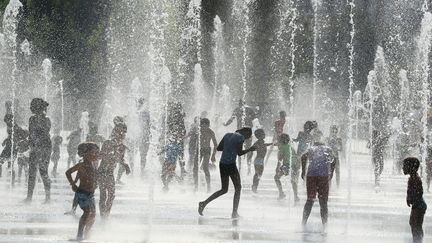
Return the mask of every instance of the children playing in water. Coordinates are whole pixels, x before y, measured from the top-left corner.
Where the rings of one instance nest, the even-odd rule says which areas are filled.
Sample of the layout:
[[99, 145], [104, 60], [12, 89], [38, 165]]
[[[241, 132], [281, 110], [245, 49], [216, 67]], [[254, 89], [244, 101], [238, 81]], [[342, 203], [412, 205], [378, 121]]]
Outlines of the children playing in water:
[[126, 135], [127, 129], [126, 125], [122, 123], [118, 123], [114, 128], [111, 135], [111, 139], [104, 142], [101, 151], [100, 156], [101, 160], [100, 164], [98, 168], [98, 172], [100, 195], [99, 206], [101, 217], [105, 218], [109, 216], [113, 203], [115, 195], [115, 186], [114, 171], [117, 165], [123, 166], [126, 171], [126, 175], [130, 173], [129, 165], [125, 163], [124, 159], [126, 150], [126, 147], [123, 143]]
[[269, 146], [273, 144], [274, 143], [265, 143], [264, 138], [265, 140], [265, 133], [263, 129], [257, 129], [254, 133], [255, 136], [258, 140], [254, 143], [253, 147], [255, 147], [256, 155], [254, 162], [255, 174], [253, 178], [252, 191], [252, 192], [256, 193], [259, 183], [261, 177], [263, 173], [264, 167], [264, 161], [267, 151], [267, 146]]
[[[206, 118], [202, 118], [200, 121], [199, 138], [199, 158], [196, 158], [194, 162], [193, 173], [195, 188], [196, 190], [198, 187], [198, 173], [200, 161], [202, 164], [202, 168], [204, 172], [207, 186], [207, 192], [209, 192], [211, 187], [210, 186], [210, 177], [209, 166], [210, 160], [215, 163], [215, 157], [217, 145], [215, 134], [210, 127], [210, 120]], [[211, 141], [213, 144], [213, 153], [210, 145]]]
[[298, 171], [299, 165], [297, 158], [296, 153], [294, 149], [290, 143], [290, 138], [288, 134], [282, 133], [279, 138], [279, 144], [278, 163], [276, 169], [276, 173], [274, 177], [275, 182], [278, 188], [279, 194], [279, 200], [284, 199], [286, 196], [282, 188], [282, 184], [280, 180], [280, 177], [289, 175], [290, 167], [293, 168], [291, 173], [291, 181], [293, 189], [294, 197], [294, 202], [298, 202], [299, 200], [296, 181], [293, 181], [293, 178], [298, 177], [298, 175], [293, 175], [293, 171]]
[[410, 176], [408, 181], [407, 196], [406, 200], [408, 207], [411, 207], [411, 213], [409, 223], [411, 227], [412, 235], [414, 243], [419, 243], [423, 242], [423, 229], [422, 227], [425, 213], [427, 209], [427, 206], [423, 198], [423, 191], [422, 182], [420, 177], [417, 173], [420, 165], [420, 161], [417, 158], [409, 157], [403, 160], [403, 173]]
[[[66, 171], [66, 176], [75, 194], [76, 199], [80, 207], [84, 212], [80, 219], [78, 228], [77, 239], [79, 241], [89, 237], [89, 233], [92, 226], [94, 224], [96, 212], [95, 205], [94, 193], [97, 186], [97, 175], [96, 162], [99, 156], [99, 147], [93, 143], [83, 143], [78, 146], [78, 155], [82, 158], [82, 162], [75, 165]], [[77, 172], [76, 177], [79, 177], [79, 186], [77, 186], [76, 181], [72, 179], [72, 173]]]
[[36, 174], [38, 169], [44, 185], [45, 191], [45, 200], [47, 203], [50, 199], [50, 194], [51, 182], [49, 178], [48, 169], [52, 147], [50, 135], [51, 121], [46, 115], [48, 103], [42, 99], [38, 98], [34, 98], [31, 102], [30, 109], [33, 114], [29, 120], [29, 137], [30, 147], [29, 168], [28, 191], [25, 202], [31, 202], [36, 180]]

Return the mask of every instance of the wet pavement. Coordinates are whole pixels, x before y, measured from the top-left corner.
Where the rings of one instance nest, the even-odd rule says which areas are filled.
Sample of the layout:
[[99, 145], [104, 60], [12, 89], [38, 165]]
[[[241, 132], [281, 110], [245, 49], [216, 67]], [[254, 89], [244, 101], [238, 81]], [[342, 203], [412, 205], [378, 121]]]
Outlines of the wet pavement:
[[[320, 221], [318, 202], [314, 206], [307, 226], [304, 230], [300, 224], [305, 195], [304, 184], [300, 182], [300, 203], [294, 205], [289, 178], [283, 178], [283, 186], [288, 198], [277, 201], [278, 193], [273, 179], [275, 167], [275, 157], [266, 167], [256, 195], [251, 192], [252, 175], [246, 175], [245, 170], [242, 171], [243, 188], [239, 212], [242, 218], [235, 220], [230, 219], [232, 203], [233, 191], [232, 183], [228, 193], [208, 205], [202, 218], [197, 212], [197, 203], [210, 195], [206, 193], [203, 172], [200, 173], [200, 188], [198, 192], [194, 192], [189, 175], [182, 183], [174, 182], [169, 192], [163, 192], [159, 178], [159, 170], [155, 164], [151, 166], [144, 179], [134, 176], [123, 177], [124, 185], [117, 186], [116, 197], [110, 219], [104, 222], [97, 216], [90, 240], [85, 242], [327, 242], [331, 243], [336, 242], [410, 242], [411, 236], [408, 220], [410, 211], [405, 202], [407, 177], [400, 175], [392, 175], [387, 167], [382, 180], [382, 186], [377, 193], [374, 187], [372, 174], [367, 155], [353, 155], [352, 200], [348, 200], [346, 165], [342, 163], [342, 185], [338, 189], [334, 183], [331, 189], [329, 203], [329, 223], [325, 234]], [[0, 242], [68, 242], [75, 237], [81, 210], [77, 209], [77, 216], [64, 215], [71, 207], [73, 194], [62, 172], [58, 178], [53, 178], [52, 191], [52, 201], [48, 204], [43, 203], [44, 197], [43, 184], [39, 182], [35, 191], [35, 196], [31, 205], [22, 204], [26, 194], [25, 182], [18, 183], [14, 188], [10, 188], [10, 179], [4, 170], [0, 183], [1, 208], [0, 213]], [[424, 242], [432, 242], [432, 221], [428, 210], [424, 222], [425, 238]], [[213, 191], [217, 190], [220, 185], [217, 171], [212, 171]], [[431, 206], [431, 194], [425, 193], [426, 202]], [[62, 158], [61, 165], [67, 164]]]

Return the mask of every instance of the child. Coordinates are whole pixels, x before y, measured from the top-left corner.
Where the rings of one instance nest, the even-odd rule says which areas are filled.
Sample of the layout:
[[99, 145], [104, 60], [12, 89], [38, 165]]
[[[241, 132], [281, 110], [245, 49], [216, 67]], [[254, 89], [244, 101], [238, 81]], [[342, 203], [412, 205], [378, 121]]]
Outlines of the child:
[[[303, 131], [300, 131], [297, 136], [297, 138], [293, 139], [294, 142], [298, 142], [297, 151], [297, 157], [300, 158], [309, 148], [312, 144], [312, 140], [313, 140], [311, 133], [311, 132], [314, 127], [313, 123], [310, 121], [306, 121], [303, 127]], [[291, 181], [294, 193], [297, 194], [298, 190], [298, 180], [300, 173], [300, 161], [298, 160], [293, 163], [291, 169], [292, 169], [291, 174]], [[300, 201], [298, 197], [295, 198], [296, 202]]]
[[253, 146], [243, 151], [243, 144], [246, 140], [251, 138], [252, 134], [251, 128], [245, 127], [233, 133], [229, 133], [225, 134], [223, 138], [220, 142], [217, 148], [217, 151], [222, 151], [222, 155], [220, 159], [219, 168], [221, 180], [221, 189], [213, 194], [208, 198], [204, 201], [198, 203], [198, 213], [202, 216], [205, 208], [209, 203], [224, 194], [228, 192], [229, 181], [230, 177], [233, 183], [235, 190], [233, 201], [232, 219], [239, 218], [238, 209], [239, 204], [240, 200], [241, 190], [241, 180], [240, 175], [238, 169], [236, 165], [236, 160], [237, 156], [241, 156], [255, 150], [255, 147]]
[[[279, 114], [279, 119], [274, 122], [274, 126], [273, 128], [274, 132], [273, 139], [273, 143], [277, 143], [281, 134], [283, 133], [284, 128], [286, 121], [286, 112], [284, 111], [280, 111]], [[265, 164], [267, 164], [268, 161], [273, 150], [273, 146], [271, 146], [269, 152], [268, 152], [265, 160]]]
[[181, 167], [182, 179], [185, 173], [183, 157], [184, 157], [184, 140], [186, 132], [184, 121], [185, 114], [184, 114], [182, 106], [180, 103], [169, 103], [169, 110], [167, 120], [167, 129], [166, 133], [167, 139], [167, 143], [164, 150], [165, 154], [165, 160], [163, 165], [161, 178], [164, 186], [164, 190], [167, 191], [168, 189], [168, 185], [175, 174], [176, 164], [178, 160]]
[[[19, 126], [14, 120], [14, 116], [11, 114], [6, 114], [4, 118], [4, 122], [6, 123], [8, 137], [3, 141], [2, 145], [4, 148], [0, 155], [0, 177], [2, 171], [1, 166], [3, 163], [8, 162], [8, 168], [12, 167], [12, 163], [17, 156], [18, 150], [18, 146], [22, 140], [27, 140], [28, 133]], [[14, 172], [12, 169], [12, 175], [14, 180]], [[13, 136], [13, 144], [12, 142], [12, 135]], [[14, 145], [12, 149], [12, 144]]]
[[258, 139], [254, 144], [253, 146], [256, 150], [257, 155], [256, 156], [254, 162], [255, 174], [253, 178], [252, 192], [256, 193], [260, 178], [262, 176], [264, 168], [264, 162], [265, 156], [267, 152], [267, 146], [269, 146], [273, 144], [271, 143], [265, 143], [264, 138], [265, 140], [265, 133], [263, 129], [257, 129], [254, 133], [255, 137]]
[[408, 182], [407, 199], [406, 199], [408, 207], [411, 207], [411, 213], [409, 223], [410, 224], [414, 243], [421, 243], [423, 239], [423, 228], [422, 228], [424, 216], [427, 208], [427, 206], [423, 198], [423, 191], [422, 182], [417, 172], [420, 165], [420, 161], [416, 158], [410, 157], [403, 160], [403, 171], [405, 175], [410, 175]]
[[115, 195], [115, 186], [114, 171], [117, 165], [125, 167], [126, 174], [130, 174], [130, 169], [128, 165], [124, 162], [124, 158], [126, 150], [126, 146], [123, 144], [126, 134], [127, 130], [127, 126], [123, 123], [118, 123], [114, 128], [111, 135], [111, 139], [104, 142], [101, 151], [101, 161], [98, 170], [99, 181], [100, 197], [99, 204], [101, 217], [105, 218], [109, 216]]
[[[331, 148], [325, 145], [319, 141], [315, 141], [313, 146], [307, 150], [307, 152], [302, 155], [301, 160], [302, 166], [301, 179], [306, 180], [307, 198], [303, 211], [303, 218], [302, 223], [305, 227], [310, 214], [317, 194], [319, 200], [321, 217], [322, 223], [325, 231], [327, 226], [328, 216], [328, 210], [329, 180], [330, 179], [334, 169], [334, 157]], [[309, 160], [309, 164], [306, 175], [306, 165]]]
[[[215, 158], [217, 143], [216, 139], [215, 134], [211, 128], [210, 130], [210, 120], [206, 118], [202, 118], [200, 121], [199, 140], [199, 158], [196, 158], [194, 162], [193, 173], [194, 180], [195, 186], [195, 190], [199, 189], [198, 188], [198, 172], [199, 162], [203, 161], [202, 162], [202, 169], [204, 170], [207, 187], [207, 192], [210, 192], [210, 179], [209, 164], [210, 160], [215, 163]], [[210, 144], [211, 141], [213, 144], [213, 153]]]
[[[294, 148], [290, 145], [290, 138], [288, 134], [282, 133], [279, 138], [279, 144], [278, 163], [276, 169], [276, 173], [274, 179], [279, 191], [279, 200], [284, 199], [286, 196], [282, 189], [282, 185], [280, 179], [283, 176], [289, 176], [290, 166], [294, 167], [299, 166], [297, 160]], [[297, 188], [295, 185], [295, 181], [291, 180], [292, 183], [295, 203], [299, 201], [299, 198], [297, 192]], [[292, 178], [294, 177], [292, 174]]]
[[335, 157], [335, 161], [334, 162], [335, 164], [336, 182], [338, 188], [340, 184], [340, 165], [339, 154], [342, 150], [342, 140], [338, 135], [338, 128], [335, 124], [330, 127], [330, 134], [326, 141], [327, 146], [328, 146], [332, 149], [334, 157]]
[[[84, 212], [80, 219], [77, 236], [77, 240], [81, 241], [84, 237], [88, 238], [90, 230], [95, 220], [96, 211], [95, 208], [94, 192], [97, 187], [97, 178], [96, 161], [98, 160], [99, 152], [99, 147], [93, 143], [83, 143], [78, 146], [78, 155], [84, 160], [66, 171], [66, 176], [75, 194], [75, 196], [80, 207]], [[77, 170], [77, 177], [79, 177], [79, 186], [76, 185], [76, 181], [72, 180], [72, 174]]]
[[53, 168], [51, 173], [53, 177], [56, 177], [57, 173], [57, 170], [58, 162], [60, 159], [60, 147], [63, 141], [63, 139], [60, 135], [56, 135], [52, 138], [53, 144], [51, 158], [52, 163], [53, 161]]
[[75, 166], [76, 160], [77, 148], [78, 146], [81, 142], [81, 132], [82, 132], [81, 128], [78, 128], [78, 129], [72, 132], [71, 133], [67, 138], [68, 142], [67, 147], [68, 157], [67, 168], [69, 168], [71, 163]]
[[42, 99], [38, 98], [34, 98], [31, 102], [30, 109], [34, 115], [29, 118], [29, 137], [30, 147], [29, 168], [28, 191], [25, 202], [29, 202], [32, 200], [33, 192], [35, 186], [37, 170], [39, 169], [39, 173], [43, 181], [45, 192], [45, 202], [50, 201], [50, 190], [51, 182], [48, 173], [48, 169], [52, 147], [50, 135], [51, 123], [50, 119], [46, 115], [48, 103]]

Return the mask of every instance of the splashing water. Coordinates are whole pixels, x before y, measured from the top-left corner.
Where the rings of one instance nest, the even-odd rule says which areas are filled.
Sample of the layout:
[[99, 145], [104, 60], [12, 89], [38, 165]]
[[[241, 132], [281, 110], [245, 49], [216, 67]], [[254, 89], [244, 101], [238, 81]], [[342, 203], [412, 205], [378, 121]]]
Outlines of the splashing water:
[[42, 68], [44, 80], [44, 99], [47, 100], [48, 100], [48, 92], [50, 83], [53, 76], [52, 71], [52, 64], [50, 60], [48, 59], [44, 59], [42, 64]]

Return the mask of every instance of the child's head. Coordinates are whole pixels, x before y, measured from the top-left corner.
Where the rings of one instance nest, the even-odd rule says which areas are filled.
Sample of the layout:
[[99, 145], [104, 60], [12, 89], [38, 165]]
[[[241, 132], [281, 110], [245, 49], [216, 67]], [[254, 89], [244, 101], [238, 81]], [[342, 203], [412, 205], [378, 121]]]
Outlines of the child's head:
[[286, 117], [286, 112], [284, 111], [280, 111], [279, 114], [281, 119], [285, 119]]
[[417, 158], [413, 157], [408, 157], [403, 160], [403, 172], [405, 175], [409, 174], [413, 174], [417, 172], [419, 168], [420, 164], [420, 162]]
[[117, 124], [112, 131], [111, 137], [113, 138], [111, 139], [117, 140], [119, 141], [124, 140], [125, 137], [127, 132], [127, 126], [124, 124]]
[[257, 139], [262, 140], [260, 139], [265, 139], [265, 133], [263, 129], [258, 129], [256, 130], [255, 130], [254, 134]]
[[53, 139], [55, 144], [59, 145], [63, 142], [63, 138], [60, 136], [58, 135], [53, 138], [55, 139]]
[[200, 126], [202, 127], [206, 127], [206, 128], [210, 127], [210, 120], [206, 118], [202, 118], [200, 121]]
[[99, 155], [99, 148], [97, 144], [93, 143], [86, 143], [88, 142], [79, 144], [78, 149], [78, 155], [83, 158], [84, 161], [90, 161], [92, 162], [97, 160]]
[[304, 125], [304, 131], [306, 132], [310, 132], [313, 128], [313, 122], [311, 121], [306, 121]]
[[245, 139], [249, 139], [252, 135], [252, 129], [249, 127], [244, 127], [240, 129], [235, 132], [239, 133], [245, 137]]
[[115, 116], [113, 120], [114, 125], [122, 124], [126, 123], [124, 121], [124, 118], [120, 116]]
[[290, 138], [288, 134], [284, 133], [282, 133], [279, 137], [279, 142], [282, 144], [288, 144], [290, 142]]
[[332, 125], [330, 128], [330, 134], [333, 135], [337, 135], [338, 131], [338, 127], [336, 125]]
[[42, 114], [47, 111], [47, 107], [49, 106], [49, 103], [40, 98], [33, 98], [30, 105], [30, 109], [33, 114]]

